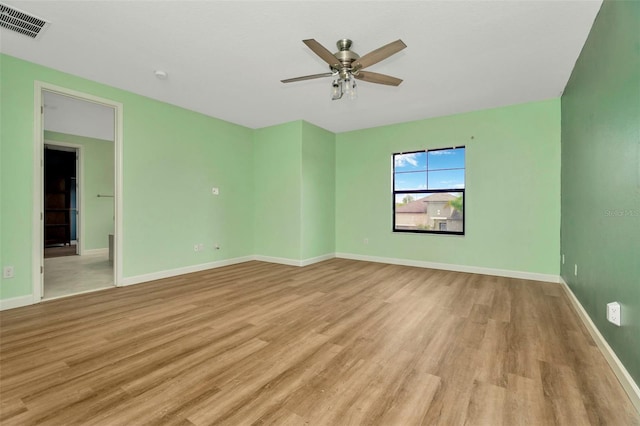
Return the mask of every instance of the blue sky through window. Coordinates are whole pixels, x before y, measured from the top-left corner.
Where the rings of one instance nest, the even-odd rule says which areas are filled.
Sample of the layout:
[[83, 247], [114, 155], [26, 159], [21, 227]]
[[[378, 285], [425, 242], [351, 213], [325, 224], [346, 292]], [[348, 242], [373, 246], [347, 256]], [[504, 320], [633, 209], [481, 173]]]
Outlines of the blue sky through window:
[[428, 165], [429, 170], [451, 169], [458, 168], [465, 168], [465, 152], [464, 148], [459, 148], [457, 149], [448, 149], [432, 151], [428, 151]]
[[448, 170], [428, 171], [428, 189], [448, 189], [453, 188], [460, 189], [464, 188], [464, 170], [456, 169], [458, 170]]
[[453, 148], [449, 149], [403, 154], [395, 154], [394, 159], [394, 178], [395, 186], [394, 190], [405, 190], [460, 189], [465, 188], [465, 148]]
[[414, 152], [416, 153], [400, 154], [395, 155], [394, 162], [396, 172], [421, 171], [426, 170], [427, 158], [427, 152]]
[[395, 190], [414, 190], [427, 189], [426, 180], [427, 176], [427, 172], [413, 172], [409, 173], [402, 173], [400, 174], [396, 173], [395, 180]]

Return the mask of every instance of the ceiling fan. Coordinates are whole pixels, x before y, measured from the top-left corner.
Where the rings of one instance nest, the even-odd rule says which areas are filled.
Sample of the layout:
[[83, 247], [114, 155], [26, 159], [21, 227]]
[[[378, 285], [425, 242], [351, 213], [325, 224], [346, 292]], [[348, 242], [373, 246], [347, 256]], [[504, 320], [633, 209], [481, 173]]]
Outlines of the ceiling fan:
[[282, 84], [325, 77], [333, 77], [331, 94], [333, 100], [341, 99], [345, 93], [351, 100], [357, 96], [356, 87], [356, 79], [368, 82], [394, 86], [398, 86], [403, 80], [392, 76], [362, 70], [389, 57], [407, 47], [403, 41], [399, 39], [381, 47], [361, 57], [350, 49], [352, 44], [351, 39], [339, 39], [336, 44], [339, 50], [334, 55], [327, 49], [314, 39], [302, 40], [311, 50], [328, 64], [331, 71], [326, 73], [316, 74], [281, 80]]

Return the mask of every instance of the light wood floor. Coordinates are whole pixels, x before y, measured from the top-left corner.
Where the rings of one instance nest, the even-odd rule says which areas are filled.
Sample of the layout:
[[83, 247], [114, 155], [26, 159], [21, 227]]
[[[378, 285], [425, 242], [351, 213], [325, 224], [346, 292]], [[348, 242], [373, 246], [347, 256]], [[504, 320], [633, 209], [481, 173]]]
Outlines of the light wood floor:
[[0, 313], [0, 377], [1, 421], [3, 425], [52, 424], [121, 425], [162, 424], [397, 425], [590, 425], [638, 425], [640, 418], [557, 284], [335, 259], [303, 268], [251, 262], [125, 288], [117, 288], [56, 300]]

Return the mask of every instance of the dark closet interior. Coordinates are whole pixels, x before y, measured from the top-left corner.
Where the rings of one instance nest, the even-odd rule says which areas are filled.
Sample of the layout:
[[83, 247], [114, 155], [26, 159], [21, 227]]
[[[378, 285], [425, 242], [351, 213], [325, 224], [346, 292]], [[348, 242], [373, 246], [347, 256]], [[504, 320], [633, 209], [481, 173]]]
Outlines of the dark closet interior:
[[45, 193], [44, 202], [44, 240], [45, 247], [71, 245], [72, 237], [72, 226], [75, 221], [75, 205], [76, 177], [76, 153], [72, 151], [63, 151], [45, 147], [44, 158], [44, 189]]

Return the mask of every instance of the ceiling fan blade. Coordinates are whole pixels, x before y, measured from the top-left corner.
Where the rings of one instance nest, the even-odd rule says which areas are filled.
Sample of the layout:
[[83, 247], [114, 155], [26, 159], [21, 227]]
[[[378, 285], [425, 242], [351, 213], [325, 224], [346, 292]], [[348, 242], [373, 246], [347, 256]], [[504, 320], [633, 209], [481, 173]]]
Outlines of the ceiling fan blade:
[[362, 80], [367, 82], [381, 84], [393, 86], [397, 86], [401, 84], [403, 80], [395, 77], [383, 74], [373, 72], [369, 71], [360, 71], [355, 75], [356, 79]]
[[334, 74], [330, 72], [326, 72], [326, 73], [317, 74], [304, 76], [282, 80], [280, 81], [283, 83], [288, 83], [307, 80], [319, 78], [332, 76]]
[[366, 54], [353, 62], [353, 67], [356, 69], [363, 69], [381, 61], [402, 50], [407, 47], [405, 43], [399, 39]]
[[339, 60], [327, 49], [314, 39], [307, 39], [303, 41], [311, 50], [328, 64], [332, 67], [338, 68], [340, 64]]

